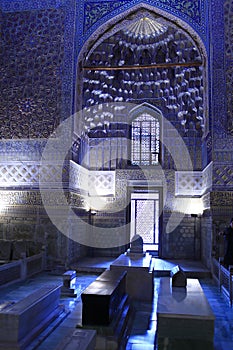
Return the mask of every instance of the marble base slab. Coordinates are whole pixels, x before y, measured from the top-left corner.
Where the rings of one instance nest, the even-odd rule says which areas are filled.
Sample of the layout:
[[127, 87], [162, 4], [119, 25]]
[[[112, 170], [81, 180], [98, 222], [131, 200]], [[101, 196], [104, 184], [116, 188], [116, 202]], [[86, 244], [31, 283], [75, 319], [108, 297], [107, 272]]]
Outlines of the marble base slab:
[[69, 288], [62, 286], [61, 289], [61, 295], [63, 296], [72, 297], [70, 298], [75, 298], [77, 297], [77, 293], [76, 293], [74, 288]]
[[146, 256], [146, 252], [134, 252], [130, 251], [130, 250], [129, 248], [125, 254], [128, 256], [135, 258], [141, 258]]
[[145, 256], [121, 254], [110, 266], [110, 270], [115, 271], [127, 271], [126, 280], [126, 292], [131, 298], [135, 300], [146, 301], [150, 302], [153, 300], [154, 292], [154, 273], [151, 255], [147, 254]]
[[159, 346], [155, 349], [165, 350], [163, 349], [170, 350], [214, 350], [213, 343], [212, 341], [207, 341], [203, 339], [202, 340], [198, 339], [199, 340], [191, 339], [185, 339], [165, 338], [159, 338], [157, 342]]
[[[191, 349], [200, 349], [202, 346], [205, 350], [213, 349], [214, 325], [215, 317], [206, 297], [198, 280], [196, 279], [187, 279], [187, 287], [172, 287], [172, 283], [171, 278], [167, 277], [161, 278], [157, 308], [157, 334], [158, 350], [163, 349], [165, 343], [169, 346], [165, 349], [181, 350], [181, 342], [188, 341], [192, 345]], [[195, 344], [199, 344], [199, 347], [195, 348]]]

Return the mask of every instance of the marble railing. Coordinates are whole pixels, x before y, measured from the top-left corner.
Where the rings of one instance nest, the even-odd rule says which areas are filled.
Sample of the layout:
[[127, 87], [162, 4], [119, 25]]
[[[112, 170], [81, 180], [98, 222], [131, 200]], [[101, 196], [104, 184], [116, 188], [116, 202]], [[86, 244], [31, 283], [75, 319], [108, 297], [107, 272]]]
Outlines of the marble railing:
[[8, 284], [23, 280], [31, 276], [44, 270], [45, 265], [44, 264], [45, 261], [44, 252], [28, 257], [21, 257], [23, 258], [16, 261], [8, 262], [1, 264], [0, 266], [0, 285]]
[[0, 166], [0, 189], [33, 189], [42, 187], [44, 189], [61, 188], [61, 182], [64, 186], [64, 182], [72, 190], [77, 191], [81, 191], [91, 196], [111, 196], [115, 194], [115, 171], [90, 171], [72, 161], [64, 166], [60, 163], [55, 163], [51, 162], [50, 164], [41, 163], [38, 161], [3, 161]]
[[212, 163], [211, 163], [202, 171], [177, 171], [175, 174], [175, 194], [178, 195], [186, 195], [190, 196], [199, 195], [199, 196], [203, 195], [206, 191], [212, 187]]
[[213, 257], [212, 260], [212, 276], [214, 280], [218, 285], [220, 290], [227, 299], [229, 302], [232, 307], [233, 299], [233, 266], [231, 265], [227, 268], [222, 264], [223, 262], [223, 258], [221, 258], [217, 259]]
[[[115, 171], [92, 171], [85, 168], [72, 161], [69, 162], [65, 165], [55, 162], [47, 164], [36, 161], [3, 161], [0, 166], [0, 189], [22, 189], [20, 188], [31, 189], [43, 187], [43, 189], [60, 188], [61, 184], [67, 186], [70, 190], [77, 191], [81, 191], [91, 196], [115, 196]], [[202, 196], [212, 185], [212, 162], [202, 171], [177, 171], [175, 174], [175, 195]]]
[[115, 171], [94, 171], [88, 170], [70, 160], [70, 176], [69, 187], [70, 189], [85, 192], [90, 196], [115, 196]]
[[44, 187], [51, 188], [56, 188], [61, 181], [64, 177], [64, 170], [62, 174], [63, 164], [61, 163], [57, 163], [41, 164], [40, 161], [5, 161], [1, 162], [0, 169], [0, 188], [6, 189], [7, 188], [11, 188], [15, 189], [22, 188], [37, 188], [40, 186], [40, 182]]

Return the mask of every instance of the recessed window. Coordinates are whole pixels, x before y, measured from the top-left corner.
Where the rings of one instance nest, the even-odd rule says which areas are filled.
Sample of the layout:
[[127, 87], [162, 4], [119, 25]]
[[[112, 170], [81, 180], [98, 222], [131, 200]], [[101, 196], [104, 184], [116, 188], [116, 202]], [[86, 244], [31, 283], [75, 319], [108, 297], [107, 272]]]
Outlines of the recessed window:
[[139, 116], [133, 120], [132, 125], [132, 136], [131, 159], [131, 163], [134, 165], [144, 165], [146, 166], [151, 165], [155, 165], [159, 163], [159, 157], [160, 147], [159, 143], [160, 133], [160, 124], [158, 118], [156, 118], [147, 113], [144, 113]]

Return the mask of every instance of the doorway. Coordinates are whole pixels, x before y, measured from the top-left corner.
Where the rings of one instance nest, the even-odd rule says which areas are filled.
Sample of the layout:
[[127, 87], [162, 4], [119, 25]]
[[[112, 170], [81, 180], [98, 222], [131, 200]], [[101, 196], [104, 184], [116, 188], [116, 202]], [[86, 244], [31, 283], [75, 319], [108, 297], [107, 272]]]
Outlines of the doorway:
[[136, 191], [131, 192], [130, 207], [130, 240], [136, 234], [141, 236], [143, 240], [144, 246], [144, 250], [159, 252], [160, 212], [160, 190], [149, 192], [143, 192], [139, 190], [134, 190]]

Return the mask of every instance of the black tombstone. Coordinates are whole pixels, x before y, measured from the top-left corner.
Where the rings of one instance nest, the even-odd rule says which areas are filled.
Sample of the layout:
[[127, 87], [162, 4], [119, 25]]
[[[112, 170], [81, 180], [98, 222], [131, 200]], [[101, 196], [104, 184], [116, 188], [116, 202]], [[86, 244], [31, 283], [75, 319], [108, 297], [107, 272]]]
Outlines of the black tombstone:
[[172, 279], [172, 286], [175, 287], [186, 287], [187, 283], [187, 279], [185, 274], [181, 267], [177, 265], [171, 269], [170, 275]]
[[135, 237], [134, 235], [130, 244], [130, 253], [143, 253], [143, 240], [141, 236], [139, 235], [135, 235]]

